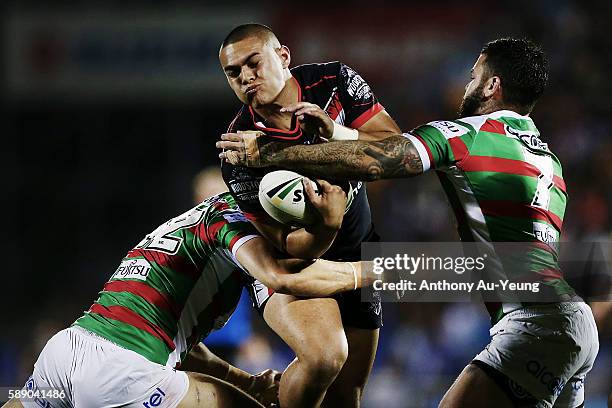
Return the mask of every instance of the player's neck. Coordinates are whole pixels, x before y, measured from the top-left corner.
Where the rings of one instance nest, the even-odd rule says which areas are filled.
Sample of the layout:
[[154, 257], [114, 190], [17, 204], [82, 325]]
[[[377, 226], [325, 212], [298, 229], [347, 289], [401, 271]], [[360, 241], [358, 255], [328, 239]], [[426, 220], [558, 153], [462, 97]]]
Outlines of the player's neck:
[[256, 113], [266, 120], [270, 126], [279, 129], [287, 130], [291, 128], [292, 117], [292, 113], [281, 113], [280, 109], [284, 107], [298, 102], [299, 86], [297, 82], [293, 77], [289, 77], [286, 82], [284, 87], [273, 102], [267, 105], [254, 108]]
[[478, 115], [486, 115], [495, 112], [503, 110], [513, 111], [514, 112], [523, 115], [529, 115], [529, 112], [525, 113], [524, 114], [523, 110], [514, 105], [511, 105], [502, 103], [498, 103], [494, 102], [495, 103], [485, 104], [475, 113]]

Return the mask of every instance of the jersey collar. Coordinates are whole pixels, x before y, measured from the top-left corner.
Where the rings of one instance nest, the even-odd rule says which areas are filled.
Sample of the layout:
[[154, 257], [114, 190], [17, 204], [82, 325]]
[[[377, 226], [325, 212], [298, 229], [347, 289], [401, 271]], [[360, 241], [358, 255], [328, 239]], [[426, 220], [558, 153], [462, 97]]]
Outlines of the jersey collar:
[[[264, 126], [262, 122], [256, 119], [259, 117], [250, 105], [248, 108], [251, 116], [252, 122], [256, 130], [260, 130], [266, 134], [266, 136], [283, 140], [298, 140], [302, 135], [302, 131], [299, 125], [299, 122], [296, 117], [292, 117], [291, 126], [291, 130], [285, 130]], [[292, 77], [298, 88], [298, 101], [302, 101], [302, 89], [300, 84], [295, 77]]]

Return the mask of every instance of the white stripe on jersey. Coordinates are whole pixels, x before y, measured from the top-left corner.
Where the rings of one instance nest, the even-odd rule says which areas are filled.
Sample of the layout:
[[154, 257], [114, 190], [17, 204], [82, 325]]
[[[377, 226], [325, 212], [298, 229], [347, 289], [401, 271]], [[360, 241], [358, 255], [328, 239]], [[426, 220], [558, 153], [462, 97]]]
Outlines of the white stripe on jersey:
[[243, 270], [248, 273], [248, 272], [240, 263], [237, 259], [236, 257], [236, 253], [237, 251], [240, 247], [251, 239], [261, 237], [258, 235], [253, 234], [242, 237], [238, 240], [233, 246], [231, 250], [231, 256], [233, 260], [236, 264], [238, 266]]
[[430, 162], [429, 155], [427, 152], [426, 148], [420, 140], [414, 136], [409, 133], [404, 133], [403, 136], [410, 140], [417, 150], [421, 160], [423, 168], [423, 173], [430, 169], [431, 164]]

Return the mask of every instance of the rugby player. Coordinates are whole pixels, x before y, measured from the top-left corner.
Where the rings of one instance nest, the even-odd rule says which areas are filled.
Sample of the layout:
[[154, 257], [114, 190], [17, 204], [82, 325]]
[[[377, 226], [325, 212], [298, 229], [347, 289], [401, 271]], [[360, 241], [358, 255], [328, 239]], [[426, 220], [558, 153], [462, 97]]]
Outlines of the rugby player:
[[[255, 396], [263, 398], [276, 397], [274, 374], [270, 369], [255, 377], [232, 366], [213, 355], [199, 342], [213, 330], [223, 326], [235, 309], [245, 282], [255, 278], [276, 292], [304, 296], [332, 296], [339, 292], [361, 287], [361, 266], [359, 262], [304, 261], [296, 259], [280, 259], [278, 253], [265, 238], [261, 237], [245, 217], [229, 193], [222, 193], [204, 201], [192, 209], [168, 221], [149, 234], [128, 253], [102, 290], [97, 300], [71, 327], [60, 332], [50, 339], [41, 353], [23, 391], [40, 398], [13, 400], [7, 406], [58, 407], [152, 406], [183, 407], [261, 407], [255, 400], [224, 382], [209, 376], [218, 377]], [[306, 194], [320, 215], [320, 222], [331, 230], [339, 230], [346, 204], [346, 196], [342, 189], [320, 180], [321, 195], [314, 192], [310, 183], [305, 183]], [[53, 390], [59, 398], [46, 398]]]
[[[270, 28], [259, 24], [245, 24], [237, 27], [228, 34], [220, 48], [219, 59], [230, 86], [243, 105], [228, 129], [229, 135], [241, 131], [259, 131], [267, 141], [282, 140], [295, 144], [310, 144], [330, 140], [360, 138], [378, 140], [399, 132], [399, 128], [376, 99], [369, 86], [353, 69], [340, 62], [301, 65], [290, 70], [291, 56], [288, 48], [281, 44]], [[254, 290], [259, 293], [252, 299], [268, 324], [296, 353], [297, 358], [283, 374], [279, 391], [281, 407], [313, 407], [322, 403], [346, 407], [358, 406], [375, 357], [379, 329], [382, 324], [380, 299], [362, 303], [360, 291], [343, 293], [334, 299], [313, 299], [305, 300], [264, 289], [259, 282], [254, 282]], [[280, 250], [299, 258], [323, 258], [331, 260], [359, 260], [361, 242], [376, 240], [365, 189], [362, 182], [350, 181], [346, 186], [350, 202], [337, 238], [332, 244], [332, 233], [321, 228], [302, 229], [290, 234], [290, 228], [273, 220], [263, 210], [258, 201], [258, 188], [261, 178], [272, 169], [250, 169], [223, 162], [222, 172], [228, 188], [257, 229]], [[300, 113], [310, 104], [325, 112], [333, 120], [327, 129], [311, 128]]]
[[[524, 256], [549, 255], [524, 261], [545, 265], [541, 273], [533, 272], [532, 279], [555, 294], [557, 302], [543, 304], [501, 303], [486, 304], [492, 319], [491, 342], [462, 372], [442, 400], [441, 407], [524, 406], [575, 408], [584, 404], [584, 382], [598, 351], [598, 334], [591, 310], [565, 281], [557, 265], [555, 245], [559, 240], [567, 197], [559, 160], [549, 149], [529, 115], [543, 92], [548, 78], [547, 62], [542, 49], [527, 40], [507, 38], [493, 41], [485, 45], [473, 67], [460, 108], [460, 119], [430, 122], [402, 135], [396, 135], [378, 142], [356, 141], [333, 142], [314, 146], [294, 146], [280, 143], [266, 144], [251, 135], [226, 135], [218, 147], [233, 150], [233, 158], [242, 165], [261, 166], [280, 166], [302, 172], [340, 178], [372, 180], [413, 176], [435, 169], [457, 217], [461, 240], [480, 242], [493, 249], [492, 242], [531, 242], [540, 249]], [[331, 120], [322, 110], [310, 106], [303, 114], [313, 127], [330, 126]]]

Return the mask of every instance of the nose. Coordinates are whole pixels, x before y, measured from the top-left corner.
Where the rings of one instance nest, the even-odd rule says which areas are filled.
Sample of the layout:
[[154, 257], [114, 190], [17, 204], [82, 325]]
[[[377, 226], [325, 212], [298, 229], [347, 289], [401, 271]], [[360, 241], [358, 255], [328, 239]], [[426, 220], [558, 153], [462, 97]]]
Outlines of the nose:
[[243, 85], [244, 84], [246, 84], [252, 81], [255, 77], [254, 72], [252, 69], [245, 65], [246, 66], [242, 66], [241, 71], [241, 76]]

